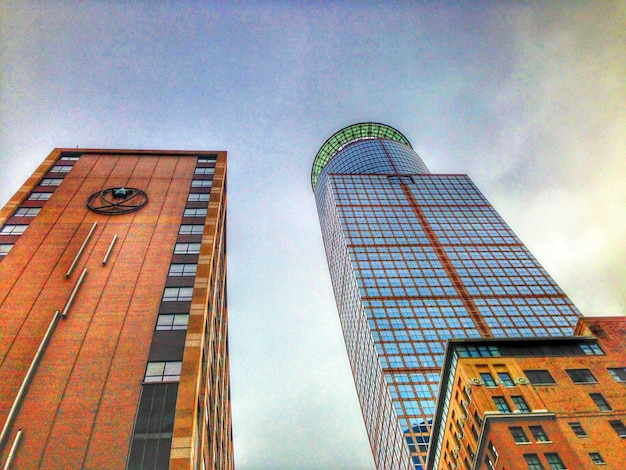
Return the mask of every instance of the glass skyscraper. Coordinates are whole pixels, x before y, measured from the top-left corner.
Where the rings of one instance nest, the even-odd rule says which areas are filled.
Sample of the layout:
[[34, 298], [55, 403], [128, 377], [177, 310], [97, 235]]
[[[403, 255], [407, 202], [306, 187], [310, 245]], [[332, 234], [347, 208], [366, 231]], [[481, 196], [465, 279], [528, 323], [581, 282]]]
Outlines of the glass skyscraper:
[[342, 129], [329, 138], [320, 149], [313, 164], [312, 180], [332, 282], [350, 362], [376, 466], [380, 469], [421, 469], [424, 465], [446, 341], [451, 338], [554, 336], [571, 335], [580, 314], [574, 305], [492, 207], [467, 175], [432, 175], [407, 139], [395, 129], [379, 123], [360, 123]]

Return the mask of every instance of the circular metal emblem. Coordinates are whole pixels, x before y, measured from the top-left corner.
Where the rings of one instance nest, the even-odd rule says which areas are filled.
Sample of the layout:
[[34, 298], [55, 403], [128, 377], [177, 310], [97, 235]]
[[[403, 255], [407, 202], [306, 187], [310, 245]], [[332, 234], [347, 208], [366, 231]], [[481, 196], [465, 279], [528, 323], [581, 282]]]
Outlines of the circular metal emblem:
[[148, 196], [144, 191], [134, 188], [123, 188], [111, 188], [102, 190], [91, 195], [87, 202], [88, 209], [101, 214], [110, 215], [124, 214], [136, 211], [146, 205], [148, 201]]

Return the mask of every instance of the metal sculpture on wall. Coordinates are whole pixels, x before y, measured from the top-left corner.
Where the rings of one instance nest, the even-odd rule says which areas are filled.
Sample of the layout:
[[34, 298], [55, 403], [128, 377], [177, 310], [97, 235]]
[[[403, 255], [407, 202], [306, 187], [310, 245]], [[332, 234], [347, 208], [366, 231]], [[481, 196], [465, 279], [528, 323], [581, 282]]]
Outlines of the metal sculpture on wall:
[[122, 188], [110, 188], [99, 191], [91, 195], [86, 203], [89, 209], [100, 214], [111, 215], [117, 215], [124, 214], [136, 211], [140, 209], [148, 203], [148, 196], [144, 191], [134, 188]]

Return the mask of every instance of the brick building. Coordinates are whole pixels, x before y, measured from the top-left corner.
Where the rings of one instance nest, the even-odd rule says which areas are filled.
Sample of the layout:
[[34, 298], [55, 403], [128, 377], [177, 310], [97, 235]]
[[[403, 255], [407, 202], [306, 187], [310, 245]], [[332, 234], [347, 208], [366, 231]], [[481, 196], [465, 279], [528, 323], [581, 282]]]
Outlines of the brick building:
[[590, 317], [579, 320], [574, 336], [558, 338], [531, 338], [502, 341], [494, 339], [451, 340], [447, 348], [428, 458], [428, 469], [509, 469], [557, 469], [620, 468], [626, 460], [626, 317]]
[[133, 151], [129, 150], [55, 149], [0, 212], [0, 459], [5, 468], [26, 469], [82, 468], [105, 469], [146, 469], [233, 468], [227, 340], [226, 275], [226, 152]]

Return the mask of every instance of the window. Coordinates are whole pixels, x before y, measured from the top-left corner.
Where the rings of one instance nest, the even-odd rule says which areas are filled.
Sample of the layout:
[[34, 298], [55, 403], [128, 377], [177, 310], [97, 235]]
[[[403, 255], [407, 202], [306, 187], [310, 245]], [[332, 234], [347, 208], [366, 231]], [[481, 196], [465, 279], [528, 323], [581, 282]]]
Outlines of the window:
[[602, 355], [604, 354], [600, 346], [595, 343], [591, 343], [585, 344], [584, 343], [579, 345], [584, 354], [589, 355]]
[[566, 371], [571, 379], [575, 384], [592, 383], [597, 383], [596, 379], [589, 369], [567, 369]]
[[545, 456], [551, 470], [566, 470], [566, 468], [563, 462], [557, 453], [546, 453]]
[[156, 330], [185, 330], [187, 329], [189, 314], [162, 314], [158, 316]]
[[602, 457], [600, 453], [596, 452], [591, 452], [593, 453], [589, 453], [589, 455], [593, 463], [598, 464], [604, 464], [606, 463]]
[[53, 193], [49, 192], [34, 192], [29, 195], [28, 200], [34, 201], [38, 201], [40, 200], [45, 201], [49, 200]]
[[193, 292], [193, 287], [169, 287], [164, 289], [164, 292], [162, 300], [165, 301], [191, 301]]
[[176, 243], [174, 250], [174, 254], [199, 254], [200, 248], [200, 243]]
[[527, 413], [531, 411], [528, 405], [522, 396], [512, 396], [511, 398], [514, 404], [519, 411], [523, 413]]
[[28, 226], [29, 225], [6, 225], [0, 230], [0, 234], [5, 235], [22, 235]]
[[211, 167], [201, 167], [195, 169], [195, 174], [199, 175], [203, 175], [214, 174], [215, 168]]
[[0, 256], [6, 256], [12, 248], [13, 246], [13, 244], [0, 244]]
[[171, 264], [169, 270], [168, 276], [178, 277], [183, 276], [195, 276], [197, 268], [197, 264]]
[[611, 420], [613, 421], [609, 421], [610, 425], [611, 425], [618, 435], [619, 437], [626, 438], [626, 427], [622, 421], [620, 420]]
[[55, 165], [51, 168], [50, 172], [63, 173], [68, 173], [73, 167], [69, 165]]
[[41, 208], [18, 208], [14, 215], [14, 216], [23, 217], [34, 217], [40, 212]]
[[577, 437], [587, 437], [587, 435], [584, 429], [580, 423], [581, 422], [570, 422], [569, 425]]
[[210, 195], [209, 193], [189, 193], [187, 201], [190, 202], [198, 202], [209, 201]]
[[487, 372], [482, 372], [484, 373], [480, 373], [480, 376], [483, 381], [487, 387], [496, 387], [496, 384], [491, 374]]
[[78, 161], [80, 157], [81, 156], [62, 156], [60, 159], [60, 161]]
[[608, 371], [611, 376], [618, 382], [626, 382], [626, 370], [625, 366], [620, 368], [608, 368]]
[[536, 426], [529, 426], [530, 431], [534, 438], [536, 442], [550, 442], [550, 440], [543, 428], [543, 427], [538, 425]]
[[479, 427], [481, 427], [483, 423], [483, 421], [477, 411], [475, 409], [473, 416]]
[[556, 382], [551, 375], [547, 370], [525, 370], [524, 372], [531, 384], [536, 385], [549, 385], [556, 384]]
[[495, 468], [489, 456], [485, 456], [484, 462], [489, 470], [495, 470]]
[[165, 362], [148, 362], [144, 382], [166, 382], [179, 381], [182, 365], [182, 361], [167, 361]]
[[529, 470], [544, 470], [544, 466], [541, 463], [537, 454], [524, 454], [524, 458], [527, 464]]
[[516, 443], [520, 444], [521, 443], [529, 443], [530, 441], [524, 431], [522, 427], [509, 427], [509, 429]]
[[40, 184], [43, 186], [58, 186], [62, 183], [63, 179], [59, 178], [44, 178]]
[[589, 395], [596, 405], [600, 411], [612, 411], [612, 409], [604, 397], [599, 393], [590, 393]]
[[207, 163], [216, 162], [217, 156], [218, 155], [211, 155], [213, 156], [198, 157], [197, 163]]
[[179, 234], [195, 234], [200, 235], [202, 234], [204, 229], [204, 225], [188, 225], [184, 224], [180, 226]]
[[507, 387], [513, 387], [516, 385], [515, 384], [511, 377], [508, 373], [504, 372], [498, 372], [498, 375], [501, 382]]
[[500, 396], [496, 396], [492, 397], [495, 404], [499, 412], [506, 413], [512, 412], [509, 406], [504, 397]]
[[185, 208], [183, 216], [186, 217], [205, 217], [207, 214], [207, 209], [205, 208]]
[[212, 187], [212, 180], [192, 180], [192, 187]]
[[495, 461], [497, 462], [499, 455], [495, 447], [491, 441], [488, 444], [488, 449]]

